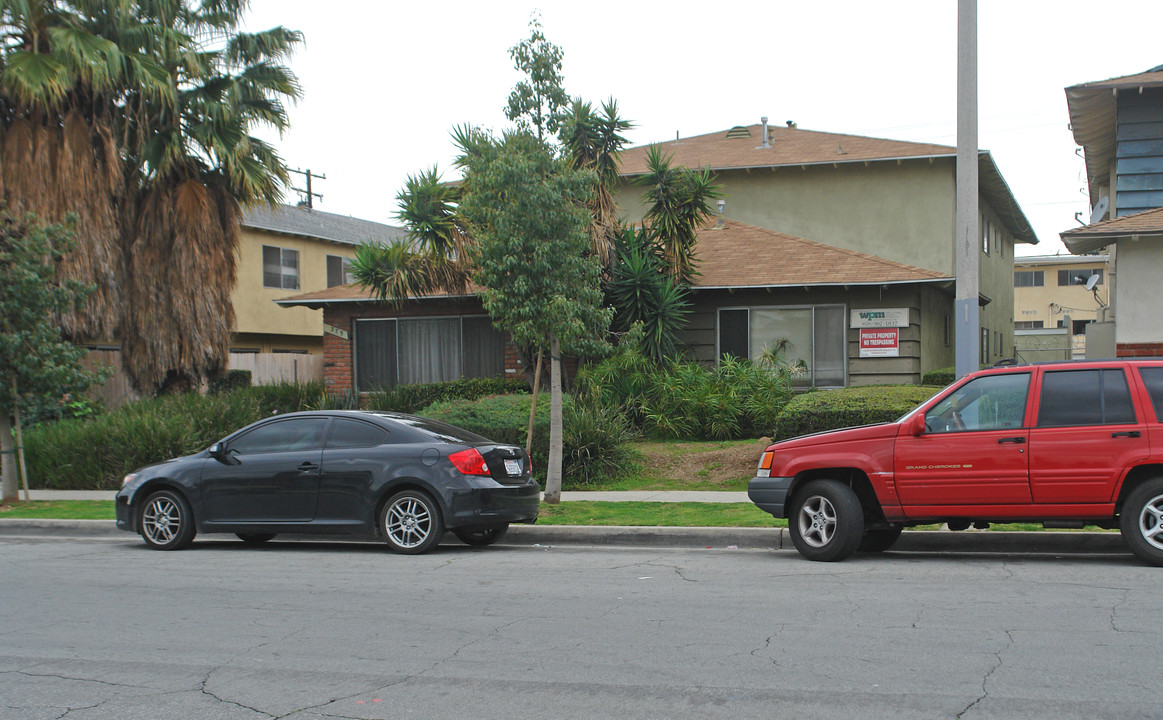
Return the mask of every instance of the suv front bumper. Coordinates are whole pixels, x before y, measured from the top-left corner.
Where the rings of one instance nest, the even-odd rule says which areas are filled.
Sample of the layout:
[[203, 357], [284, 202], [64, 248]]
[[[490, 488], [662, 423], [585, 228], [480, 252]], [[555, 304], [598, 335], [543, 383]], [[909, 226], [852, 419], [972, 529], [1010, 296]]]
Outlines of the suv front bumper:
[[748, 490], [748, 498], [761, 509], [778, 518], [786, 517], [785, 509], [789, 490], [794, 477], [754, 477], [749, 481]]

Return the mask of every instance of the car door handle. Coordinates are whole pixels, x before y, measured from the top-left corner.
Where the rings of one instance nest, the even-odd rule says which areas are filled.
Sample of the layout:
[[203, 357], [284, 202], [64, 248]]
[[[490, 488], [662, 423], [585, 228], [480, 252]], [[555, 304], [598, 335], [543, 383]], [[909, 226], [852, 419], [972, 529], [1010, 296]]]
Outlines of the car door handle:
[[1026, 442], [1026, 438], [1023, 436], [1017, 436], [1015, 437], [1010, 437], [1000, 438], [998, 441], [999, 444], [1011, 443], [1016, 444], [1022, 444]]
[[305, 461], [298, 466], [298, 470], [302, 472], [307, 472], [317, 470], [319, 469], [319, 465]]
[[1137, 438], [1141, 437], [1141, 432], [1136, 430], [1137, 431], [1126, 431], [1112, 432], [1111, 436], [1112, 438], [1119, 437], [1124, 437]]

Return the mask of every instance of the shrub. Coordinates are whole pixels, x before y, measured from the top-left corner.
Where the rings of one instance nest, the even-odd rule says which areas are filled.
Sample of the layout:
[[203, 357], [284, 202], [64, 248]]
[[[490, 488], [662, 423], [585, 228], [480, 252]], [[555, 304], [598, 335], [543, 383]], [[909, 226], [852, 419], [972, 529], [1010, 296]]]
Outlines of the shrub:
[[[624, 470], [632, 462], [629, 452], [623, 445], [634, 435], [621, 415], [578, 404], [570, 396], [565, 396], [563, 411], [563, 488], [577, 487]], [[420, 414], [461, 427], [499, 442], [524, 446], [527, 433], [531, 394], [486, 397], [478, 400], [461, 400], [441, 402], [423, 409]], [[531, 453], [534, 473], [543, 484], [548, 461], [550, 418], [550, 394], [539, 394]]]
[[238, 369], [233, 369], [227, 371], [209, 383], [208, 390], [209, 394], [217, 394], [226, 393], [252, 386], [252, 373], [250, 370]]
[[29, 429], [24, 438], [30, 480], [37, 487], [60, 489], [119, 489], [122, 476], [135, 469], [174, 457], [198, 452], [233, 431], [275, 412], [292, 412], [308, 408], [323, 393], [320, 383], [251, 386], [234, 392], [205, 396], [193, 393], [140, 400], [93, 418], [49, 423]]
[[923, 386], [901, 385], [897, 386], [871, 386], [809, 392], [796, 397], [786, 404], [777, 419], [773, 438], [779, 440], [801, 435], [846, 427], [894, 421], [935, 394], [940, 388]]
[[498, 378], [463, 378], [453, 381], [437, 383], [402, 385], [369, 394], [362, 404], [368, 410], [391, 410], [414, 414], [434, 403], [455, 400], [473, 400], [493, 395], [530, 393], [528, 387], [524, 379]]
[[955, 368], [949, 367], [930, 371], [922, 375], [922, 386], [928, 386], [945, 387], [953, 382], [956, 376]]
[[790, 371], [784, 367], [755, 365], [746, 360], [724, 358], [715, 368], [709, 369], [692, 362], [670, 360], [660, 366], [645, 358], [633, 334], [629, 334], [611, 357], [582, 368], [578, 376], [578, 395], [591, 405], [625, 415], [631, 425], [652, 435], [665, 438], [724, 439], [761, 436], [770, 433], [779, 412], [790, 397]]

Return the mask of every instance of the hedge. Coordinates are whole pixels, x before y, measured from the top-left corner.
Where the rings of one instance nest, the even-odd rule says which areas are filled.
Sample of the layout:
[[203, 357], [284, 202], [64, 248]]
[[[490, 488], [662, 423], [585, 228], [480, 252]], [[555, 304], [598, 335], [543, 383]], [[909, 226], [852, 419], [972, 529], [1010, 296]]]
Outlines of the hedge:
[[900, 385], [896, 386], [870, 386], [808, 392], [794, 398], [784, 406], [777, 418], [774, 439], [779, 440], [801, 435], [846, 427], [894, 421], [938, 392], [940, 387]]
[[529, 389], [525, 379], [499, 378], [463, 378], [449, 382], [403, 385], [370, 393], [361, 403], [362, 408], [374, 410], [391, 410], [420, 415], [421, 410], [437, 402], [460, 400], [474, 400], [493, 395], [518, 394], [529, 394]]

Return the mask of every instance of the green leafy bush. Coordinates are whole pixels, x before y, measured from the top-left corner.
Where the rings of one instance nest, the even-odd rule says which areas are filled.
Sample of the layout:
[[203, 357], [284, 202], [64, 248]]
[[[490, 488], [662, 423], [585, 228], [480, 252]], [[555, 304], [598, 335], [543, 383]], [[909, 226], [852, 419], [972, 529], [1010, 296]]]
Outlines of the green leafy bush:
[[[580, 487], [596, 480], [614, 475], [630, 466], [632, 459], [624, 444], [634, 436], [621, 414], [584, 406], [565, 395], [563, 403], [563, 488]], [[532, 394], [486, 397], [478, 400], [441, 402], [423, 409], [420, 414], [464, 428], [499, 442], [525, 446]], [[546, 393], [539, 396], [535, 421], [533, 445], [531, 451], [534, 473], [543, 484], [548, 462], [551, 396]]]
[[663, 438], [720, 439], [756, 437], [770, 433], [779, 412], [790, 397], [790, 371], [785, 367], [757, 365], [745, 360], [725, 358], [714, 368], [706, 368], [696, 363], [671, 360], [659, 365], [648, 359], [640, 348], [640, 342], [633, 332], [627, 335], [615, 354], [578, 372], [577, 394], [591, 405], [624, 414], [631, 425], [651, 435]]
[[434, 403], [455, 400], [473, 400], [493, 395], [530, 393], [528, 387], [524, 379], [497, 378], [463, 378], [453, 381], [437, 383], [402, 385], [369, 394], [362, 403], [363, 407], [370, 410], [390, 410], [414, 414]]
[[230, 392], [252, 386], [252, 371], [243, 369], [233, 369], [226, 372], [209, 383], [208, 390], [209, 394], [218, 394]]
[[894, 421], [935, 394], [940, 388], [923, 386], [900, 385], [896, 386], [872, 386], [815, 391], [799, 395], [786, 404], [777, 417], [773, 438], [779, 440], [801, 435], [846, 427]]
[[134, 469], [170, 458], [198, 452], [233, 431], [270, 414], [308, 409], [322, 394], [322, 386], [318, 383], [257, 386], [215, 395], [185, 394], [140, 400], [95, 417], [42, 424], [27, 431], [24, 438], [30, 481], [35, 487], [57, 489], [118, 489], [122, 477]]
[[922, 386], [928, 386], [945, 387], [953, 382], [956, 376], [955, 368], [949, 367], [930, 371], [922, 375]]

